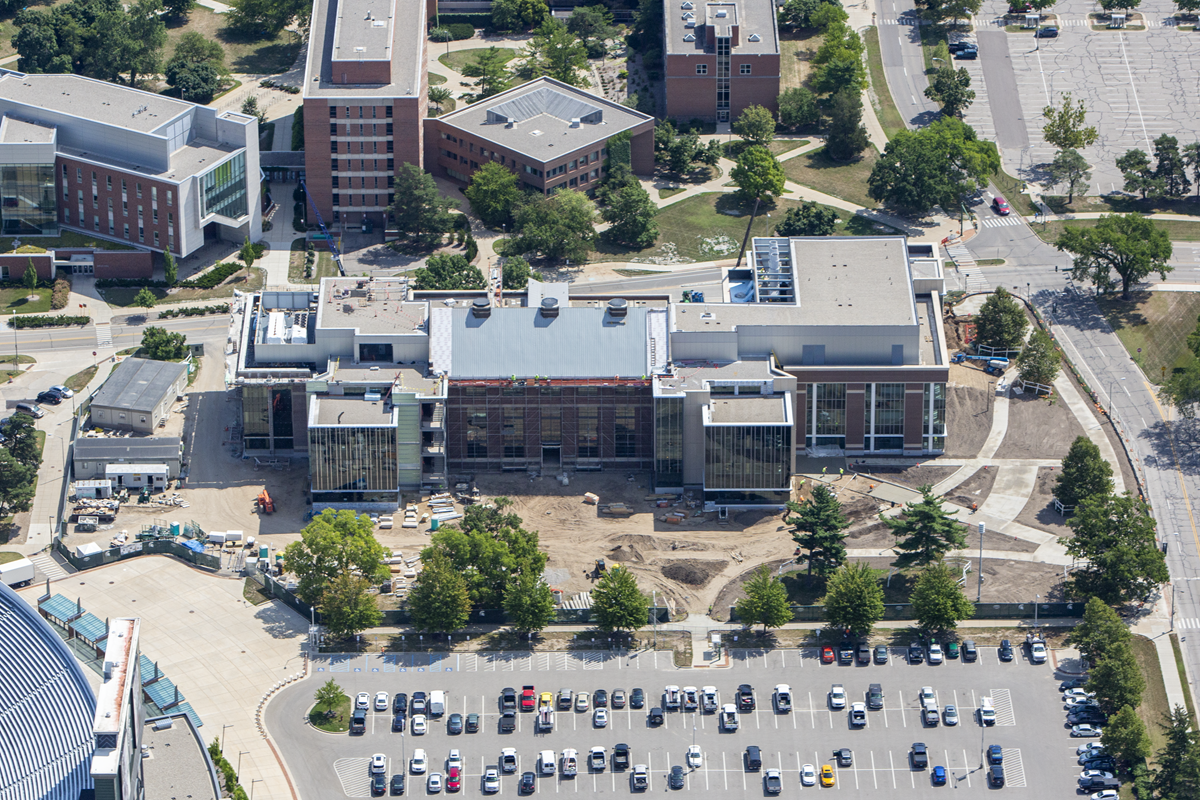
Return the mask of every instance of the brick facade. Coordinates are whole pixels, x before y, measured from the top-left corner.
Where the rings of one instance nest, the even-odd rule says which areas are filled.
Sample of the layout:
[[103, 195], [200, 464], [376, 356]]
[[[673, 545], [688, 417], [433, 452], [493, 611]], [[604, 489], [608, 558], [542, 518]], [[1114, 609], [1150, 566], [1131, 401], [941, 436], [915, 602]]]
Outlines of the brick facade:
[[[711, 121], [716, 119], [716, 54], [705, 53], [696, 55], [674, 54], [665, 57], [665, 84], [667, 116], [682, 121], [697, 119]], [[752, 105], [762, 105], [775, 113], [780, 89], [780, 58], [778, 54], [740, 55], [735, 52], [730, 56], [730, 119], [734, 120], [746, 108]], [[748, 76], [740, 72], [744, 63], [751, 71]], [[697, 65], [705, 66], [705, 74], [697, 74]]]
[[[60, 224], [158, 251], [170, 251], [181, 256], [180, 192], [177, 184], [65, 157], [58, 156], [55, 165], [55, 186]], [[83, 219], [79, 219], [81, 203], [83, 207]], [[109, 208], [113, 211], [111, 225], [109, 219]]]

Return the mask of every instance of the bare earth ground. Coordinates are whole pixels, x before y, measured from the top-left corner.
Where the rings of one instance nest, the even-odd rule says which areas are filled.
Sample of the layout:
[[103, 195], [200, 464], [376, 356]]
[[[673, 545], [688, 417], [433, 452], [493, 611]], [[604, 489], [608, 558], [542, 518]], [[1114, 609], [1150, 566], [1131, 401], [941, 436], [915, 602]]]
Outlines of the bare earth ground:
[[933, 485], [955, 473], [958, 468], [949, 466], [945, 467], [936, 466], [936, 462], [929, 462], [934, 465], [927, 464], [908, 468], [881, 466], [871, 466], [869, 474], [878, 476], [887, 480], [913, 489], [917, 489], [926, 484]]
[[991, 429], [994, 388], [994, 381], [977, 367], [951, 364], [946, 406], [948, 438], [945, 458], [971, 458], [977, 456]]
[[1039, 469], [1034, 489], [1026, 505], [1016, 519], [1020, 523], [1062, 537], [1072, 536], [1072, 531], [1066, 524], [1066, 519], [1054, 509], [1052, 491], [1061, 470], [1043, 467]]
[[982, 505], [989, 495], [998, 474], [1001, 468], [991, 467], [985, 467], [976, 471], [971, 477], [954, 489], [952, 494], [945, 496], [949, 501], [969, 508]]
[[1031, 394], [1011, 395], [1009, 411], [1010, 421], [1019, 420], [1020, 424], [1010, 424], [1004, 439], [996, 454], [996, 458], [1061, 458], [1066, 455], [1072, 442], [1079, 436], [1084, 435], [1084, 430], [1064, 401], [1054, 399], [1036, 398]]

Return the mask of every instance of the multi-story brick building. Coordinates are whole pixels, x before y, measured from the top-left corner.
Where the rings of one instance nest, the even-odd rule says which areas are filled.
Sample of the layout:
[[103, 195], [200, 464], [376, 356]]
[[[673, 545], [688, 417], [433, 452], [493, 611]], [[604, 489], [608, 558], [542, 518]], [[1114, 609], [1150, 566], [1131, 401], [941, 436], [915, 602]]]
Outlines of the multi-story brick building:
[[630, 166], [636, 174], [652, 174], [654, 163], [654, 118], [546, 76], [426, 122], [426, 165], [431, 173], [467, 185], [473, 172], [485, 161], [495, 161], [516, 172], [525, 188], [544, 193], [566, 188], [588, 191], [602, 178], [608, 140], [619, 134], [630, 131]]
[[426, 41], [425, 36], [426, 0], [316, 0], [313, 6], [304, 92], [305, 180], [311, 204], [307, 210], [311, 218], [314, 203], [325, 223], [383, 225], [391, 198], [396, 163], [422, 164], [422, 134], [427, 105]]
[[227, 112], [76, 75], [61, 74], [29, 75], [0, 69], [0, 232], [7, 236], [56, 236], [61, 228], [71, 228], [145, 248], [185, 256], [202, 246], [207, 239], [261, 239], [260, 183], [257, 120], [243, 114]]
[[713, 2], [698, 0], [665, 0], [664, 5], [664, 32], [665, 84], [667, 115], [680, 120], [700, 119], [706, 121], [729, 122], [748, 106], [761, 105], [773, 111], [777, 108], [780, 78], [780, 50], [776, 15], [773, 0], [720, 0]]

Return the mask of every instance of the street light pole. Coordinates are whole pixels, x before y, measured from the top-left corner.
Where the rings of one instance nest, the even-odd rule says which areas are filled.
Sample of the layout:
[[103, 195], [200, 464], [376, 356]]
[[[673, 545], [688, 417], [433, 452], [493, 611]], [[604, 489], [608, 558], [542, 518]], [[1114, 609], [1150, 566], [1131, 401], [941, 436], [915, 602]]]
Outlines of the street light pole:
[[236, 772], [236, 775], [240, 777], [240, 766], [241, 756], [248, 753], [250, 751], [240, 751], [238, 757], [238, 764]]
[[250, 797], [250, 800], [253, 800], [255, 785], [257, 782], [261, 782], [265, 779], [252, 779], [252, 785]]
[[981, 603], [982, 583], [982, 566], [985, 528], [985, 523], [979, 522], [978, 527], [980, 544], [978, 566], [978, 576], [977, 603]]

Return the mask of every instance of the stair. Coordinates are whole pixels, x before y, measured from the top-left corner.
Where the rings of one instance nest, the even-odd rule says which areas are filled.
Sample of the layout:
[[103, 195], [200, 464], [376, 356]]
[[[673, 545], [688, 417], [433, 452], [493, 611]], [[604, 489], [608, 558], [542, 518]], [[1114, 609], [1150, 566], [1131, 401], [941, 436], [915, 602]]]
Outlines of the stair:
[[34, 565], [39, 576], [39, 581], [47, 579], [54, 581], [67, 577], [69, 573], [50, 553], [45, 552], [36, 555], [30, 556], [30, 560]]

